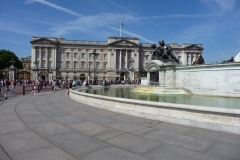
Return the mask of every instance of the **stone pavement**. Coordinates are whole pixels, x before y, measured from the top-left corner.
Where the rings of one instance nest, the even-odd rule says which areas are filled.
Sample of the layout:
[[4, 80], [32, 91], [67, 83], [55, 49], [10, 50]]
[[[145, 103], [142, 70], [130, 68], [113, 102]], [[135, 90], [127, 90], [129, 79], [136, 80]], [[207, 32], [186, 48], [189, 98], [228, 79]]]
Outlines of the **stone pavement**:
[[224, 159], [231, 160], [240, 160], [240, 135], [233, 134], [189, 127], [124, 115], [88, 106], [75, 101], [66, 96], [64, 91], [59, 91], [55, 93], [51, 92], [43, 92], [33, 96], [28, 95], [15, 97], [15, 98], [0, 102], [0, 160], [75, 160], [79, 159], [84, 160], [181, 160], [220, 160]]

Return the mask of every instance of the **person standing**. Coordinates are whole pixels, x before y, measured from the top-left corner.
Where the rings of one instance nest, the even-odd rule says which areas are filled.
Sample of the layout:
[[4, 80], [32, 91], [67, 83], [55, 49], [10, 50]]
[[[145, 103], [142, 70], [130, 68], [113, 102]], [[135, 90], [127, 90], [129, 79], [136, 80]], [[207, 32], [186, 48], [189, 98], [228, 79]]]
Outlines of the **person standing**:
[[69, 80], [66, 80], [65, 87], [66, 85], [66, 95], [70, 94], [69, 93]]
[[0, 94], [1, 96], [1, 92], [3, 84], [2, 80], [0, 80]]
[[11, 83], [11, 88], [12, 92], [11, 96], [12, 98], [15, 97], [15, 90], [16, 84], [15, 80], [12, 80]]
[[35, 95], [36, 86], [34, 82], [32, 85], [31, 97], [33, 95]]
[[54, 80], [53, 79], [52, 86], [54, 92], [55, 94], [56, 85], [56, 81]]

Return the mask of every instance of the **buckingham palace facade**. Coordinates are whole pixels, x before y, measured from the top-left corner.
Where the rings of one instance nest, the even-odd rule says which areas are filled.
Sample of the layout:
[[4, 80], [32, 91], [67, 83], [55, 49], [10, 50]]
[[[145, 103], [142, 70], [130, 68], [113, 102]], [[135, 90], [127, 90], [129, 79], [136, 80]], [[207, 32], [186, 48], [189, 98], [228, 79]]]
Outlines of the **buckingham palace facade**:
[[[112, 80], [121, 79], [136, 80], [140, 78], [139, 71], [143, 69], [144, 65], [151, 60], [151, 56], [154, 50], [151, 48], [151, 44], [143, 43], [139, 43], [139, 38], [125, 37], [115, 37], [111, 36], [105, 41], [93, 41], [71, 40], [65, 40], [64, 38], [44, 37], [32, 37], [31, 42], [31, 67], [32, 71], [31, 76], [32, 79], [43, 79], [47, 80], [58, 79], [73, 79], [90, 80], [94, 78], [94, 77], [99, 80]], [[203, 48], [201, 44], [184, 44], [180, 45], [177, 43], [170, 44], [173, 52], [183, 65], [191, 65], [200, 54], [201, 56]], [[130, 72], [134, 73], [132, 78]]]

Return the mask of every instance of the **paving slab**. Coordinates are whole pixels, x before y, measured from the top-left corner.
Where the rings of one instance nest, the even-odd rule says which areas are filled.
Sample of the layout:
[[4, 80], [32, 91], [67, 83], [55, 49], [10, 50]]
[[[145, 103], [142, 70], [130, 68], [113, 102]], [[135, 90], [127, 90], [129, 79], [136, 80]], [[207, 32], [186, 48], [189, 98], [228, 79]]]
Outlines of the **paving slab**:
[[10, 158], [6, 153], [0, 145], [0, 160], [12, 160]]
[[0, 123], [3, 122], [16, 121], [20, 120], [19, 119], [16, 113], [12, 113], [14, 114], [5, 114], [0, 116]]
[[215, 141], [212, 141], [199, 138], [195, 138], [187, 136], [181, 135], [182, 134], [177, 134], [169, 132], [163, 131], [157, 130], [159, 131], [154, 131], [145, 135], [143, 135], [143, 137], [158, 141], [165, 143], [174, 145], [183, 147], [184, 148], [201, 152], [203, 152], [205, 151], [215, 143]]
[[36, 109], [31, 109], [27, 110], [17, 110], [17, 111], [18, 116], [22, 117], [21, 116], [33, 115], [42, 114]]
[[42, 138], [32, 131], [24, 131], [26, 132], [21, 132], [3, 135], [0, 135], [0, 142], [5, 151], [7, 152], [10, 157], [12, 157], [14, 156], [25, 152], [34, 150], [50, 146], [52, 144]]
[[37, 114], [39, 115], [33, 115], [21, 116], [21, 120], [26, 124], [29, 124], [38, 123], [51, 121], [51, 119], [50, 119], [45, 116], [41, 114]]
[[104, 126], [108, 127], [106, 126], [110, 125], [114, 123], [116, 123], [119, 121], [111, 117], [105, 117], [97, 115], [90, 115], [92, 116], [83, 117], [79, 118], [83, 121], [88, 122], [92, 122], [92, 123]]
[[75, 131], [73, 132], [71, 132], [63, 133], [51, 136], [48, 136], [47, 139], [59, 147], [63, 149], [69, 153], [77, 157], [83, 154], [89, 153], [106, 147], [110, 145], [109, 144], [88, 136]]
[[106, 125], [110, 128], [112, 128], [117, 129], [124, 132], [130, 132], [138, 130], [145, 128], [147, 127], [145, 126], [143, 126], [129, 123], [120, 121], [120, 122], [113, 123]]
[[80, 118], [86, 116], [91, 116], [96, 114], [93, 112], [86, 111], [82, 110], [78, 110], [76, 111], [69, 111], [68, 114], [70, 114], [76, 117]]
[[30, 130], [25, 124], [20, 121], [11, 121], [9, 122], [4, 122], [0, 123], [0, 135], [3, 134], [7, 134], [17, 132], [25, 131]]
[[154, 131], [159, 130], [157, 129], [152, 127], [148, 127], [146, 128], [145, 128], [138, 130], [130, 132], [132, 134], [140, 136], [147, 134]]
[[102, 141], [107, 141], [105, 140], [111, 139], [118, 136], [123, 134], [127, 132], [123, 132], [115, 129], [111, 129], [107, 131], [108, 132], [103, 133], [93, 136], [93, 137], [98, 139]]
[[82, 120], [81, 119], [71, 115], [66, 114], [66, 115], [57, 116], [51, 117], [51, 119], [58, 123], [65, 125], [72, 124], [74, 124], [82, 122]]
[[50, 147], [41, 148], [39, 149], [33, 150], [19, 154], [13, 156], [12, 159], [21, 160], [77, 160], [79, 159], [71, 155], [66, 152], [65, 152], [59, 148], [54, 146], [50, 146]]
[[61, 133], [73, 131], [71, 129], [64, 126], [58, 123], [51, 121], [47, 122], [38, 123], [30, 124], [29, 126], [30, 128], [42, 136], [47, 136]]
[[162, 146], [153, 150], [143, 155], [144, 156], [151, 159], [152, 160], [223, 160], [223, 159], [216, 157], [197, 152], [182, 148], [171, 145], [166, 144]]
[[206, 153], [206, 154], [221, 158], [225, 159], [238, 160], [240, 159], [240, 146], [238, 145], [233, 144], [229, 143], [224, 143], [218, 142], [214, 144]]
[[145, 158], [139, 155], [137, 155], [117, 147], [111, 146], [112, 147], [107, 147], [83, 156], [78, 157], [82, 160], [150, 160], [147, 158]]
[[42, 110], [41, 113], [48, 117], [57, 116], [61, 116], [66, 114], [67, 113], [58, 109], [54, 109], [52, 110]]
[[238, 145], [240, 145], [240, 135], [236, 134], [228, 133], [224, 132], [220, 132], [211, 130], [196, 128], [193, 129], [193, 130], [186, 134], [184, 135], [198, 138], [202, 138], [215, 141], [227, 143], [232, 143]]
[[163, 143], [153, 140], [138, 136], [127, 133], [125, 134], [123, 134], [111, 139], [107, 140], [106, 142], [118, 147], [129, 151], [133, 153], [142, 154], [147, 152], [164, 144], [165, 143]]
[[195, 128], [181, 125], [171, 124], [173, 123], [162, 122], [164, 123], [160, 123], [156, 125], [151, 126], [154, 128], [158, 128], [157, 129], [170, 132], [181, 134], [185, 134], [189, 132]]
[[76, 131], [78, 131], [87, 135], [92, 136], [107, 132], [107, 131], [111, 130], [107, 128], [103, 126], [102, 126], [89, 122], [82, 122], [84, 123], [72, 124], [69, 126]]

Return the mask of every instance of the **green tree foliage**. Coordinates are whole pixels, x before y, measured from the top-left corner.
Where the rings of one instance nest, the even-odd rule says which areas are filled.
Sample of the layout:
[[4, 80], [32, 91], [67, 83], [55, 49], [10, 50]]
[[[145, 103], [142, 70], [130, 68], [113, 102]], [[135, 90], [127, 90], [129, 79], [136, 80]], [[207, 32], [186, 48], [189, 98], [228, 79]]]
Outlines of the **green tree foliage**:
[[10, 63], [11, 60], [13, 59], [15, 61], [14, 66], [18, 68], [18, 69], [22, 69], [23, 67], [21, 62], [17, 56], [15, 55], [16, 54], [8, 50], [1, 49], [0, 52], [0, 69], [2, 69], [9, 68], [11, 64]]

